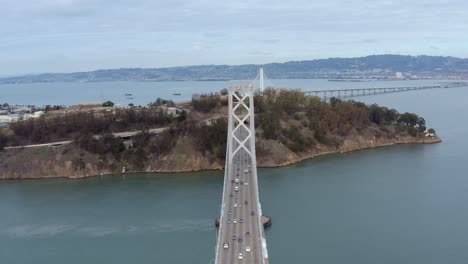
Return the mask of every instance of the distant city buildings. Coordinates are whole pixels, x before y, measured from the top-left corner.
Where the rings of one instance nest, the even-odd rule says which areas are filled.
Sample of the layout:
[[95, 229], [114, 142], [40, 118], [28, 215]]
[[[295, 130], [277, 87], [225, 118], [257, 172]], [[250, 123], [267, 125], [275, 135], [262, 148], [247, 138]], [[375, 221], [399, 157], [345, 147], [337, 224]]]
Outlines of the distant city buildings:
[[4, 105], [0, 105], [0, 127], [4, 127], [8, 125], [10, 123], [15, 122], [21, 120], [26, 120], [32, 118], [37, 118], [43, 115], [45, 111], [37, 111], [34, 107], [30, 106], [18, 105], [14, 105], [2, 104]]

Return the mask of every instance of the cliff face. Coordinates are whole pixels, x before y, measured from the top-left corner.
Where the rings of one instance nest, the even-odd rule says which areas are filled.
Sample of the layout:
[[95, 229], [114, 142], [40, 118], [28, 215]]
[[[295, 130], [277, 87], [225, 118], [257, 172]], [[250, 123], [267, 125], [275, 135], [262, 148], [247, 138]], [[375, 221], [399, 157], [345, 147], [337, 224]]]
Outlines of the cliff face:
[[[103, 166], [104, 161], [97, 155], [82, 151], [72, 144], [58, 147], [49, 147], [30, 149], [19, 149], [0, 152], [0, 179], [21, 179], [62, 177], [73, 178], [79, 178], [105, 174], [113, 174], [135, 172], [186, 172], [206, 170], [222, 170], [224, 166], [224, 160], [217, 159], [208, 153], [202, 153], [195, 149], [189, 138], [181, 138], [170, 153], [159, 157], [150, 155], [144, 168], [136, 168], [123, 161], [108, 160], [104, 162], [113, 164], [110, 166]], [[441, 142], [440, 138], [427, 138], [407, 136], [383, 137], [378, 137], [368, 134], [359, 135], [355, 135], [344, 138], [339, 146], [330, 146], [318, 144], [300, 153], [295, 153], [279, 142], [270, 140], [264, 140], [260, 139], [257, 143], [257, 165], [261, 167], [272, 167], [285, 166], [318, 156], [333, 153], [342, 153], [359, 150], [399, 144], [427, 143], [436, 143]]]
[[224, 167], [224, 162], [209, 155], [202, 153], [195, 149], [190, 139], [186, 137], [184, 137], [179, 140], [174, 148], [168, 155], [157, 157], [152, 157], [149, 166], [145, 168], [144, 172], [188, 172], [206, 170], [222, 170]]
[[271, 153], [275, 153], [278, 155], [273, 155], [257, 156], [257, 162], [258, 166], [265, 167], [277, 167], [290, 165], [301, 161], [323, 155], [335, 153], [343, 153], [367, 149], [402, 144], [429, 144], [442, 142], [440, 138], [425, 138], [406, 136], [391, 138], [378, 138], [374, 136], [371, 137], [361, 136], [350, 138], [346, 138], [340, 146], [336, 147], [332, 147], [320, 144], [302, 153], [294, 153], [282, 145], [275, 142], [268, 142], [266, 145], [268, 149], [267, 151]]
[[0, 179], [22, 179], [63, 177], [72, 178], [78, 178], [102, 174], [107, 174], [112, 172], [109, 170], [98, 168], [98, 158], [93, 155], [88, 154], [82, 155], [83, 162], [79, 168], [74, 160], [81, 154], [78, 150], [73, 148], [72, 145], [58, 147], [48, 147], [21, 149], [7, 150], [0, 152]]

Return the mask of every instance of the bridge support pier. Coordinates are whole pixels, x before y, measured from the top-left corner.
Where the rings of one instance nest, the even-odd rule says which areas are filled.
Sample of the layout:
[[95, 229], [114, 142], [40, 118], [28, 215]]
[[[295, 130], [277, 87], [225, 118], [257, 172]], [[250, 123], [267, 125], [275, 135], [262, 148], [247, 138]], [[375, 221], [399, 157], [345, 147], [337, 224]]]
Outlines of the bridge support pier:
[[[269, 227], [272, 225], [272, 218], [268, 216], [262, 215], [261, 220], [262, 220], [262, 224], [264, 228]], [[219, 228], [220, 224], [220, 220], [218, 217], [215, 221], [215, 227], [218, 228]]]

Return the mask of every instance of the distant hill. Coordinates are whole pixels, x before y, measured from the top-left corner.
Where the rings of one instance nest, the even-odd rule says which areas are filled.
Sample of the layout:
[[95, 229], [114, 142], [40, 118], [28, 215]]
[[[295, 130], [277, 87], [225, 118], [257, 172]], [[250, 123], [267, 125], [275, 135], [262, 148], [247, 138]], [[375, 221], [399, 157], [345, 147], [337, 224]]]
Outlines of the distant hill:
[[[335, 58], [301, 61], [293, 61], [282, 63], [273, 63], [262, 65], [269, 78], [276, 79], [301, 78], [390, 78], [395, 77], [395, 72], [401, 72], [408, 76], [415, 78], [468, 78], [468, 59], [464, 59], [452, 57], [430, 56], [375, 55], [356, 58]], [[190, 66], [163, 68], [128, 68], [99, 70], [87, 72], [65, 73], [52, 73], [0, 78], [0, 83], [23, 83], [46, 82], [89, 82], [112, 81], [170, 81], [205, 80], [253, 79], [257, 74], [260, 65], [248, 64], [231, 66], [227, 65], [212, 65]]]

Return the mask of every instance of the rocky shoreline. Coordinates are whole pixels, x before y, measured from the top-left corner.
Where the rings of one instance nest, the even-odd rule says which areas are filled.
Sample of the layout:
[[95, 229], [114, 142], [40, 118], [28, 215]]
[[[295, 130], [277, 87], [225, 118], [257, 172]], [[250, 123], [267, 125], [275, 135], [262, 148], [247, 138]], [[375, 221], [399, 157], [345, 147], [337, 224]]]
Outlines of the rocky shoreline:
[[265, 164], [258, 167], [268, 168], [283, 167], [292, 165], [310, 159], [322, 156], [333, 154], [340, 154], [354, 152], [369, 149], [379, 148], [398, 145], [409, 144], [434, 144], [442, 142], [441, 138], [437, 137], [433, 138], [421, 138], [403, 137], [393, 141], [380, 140], [376, 141], [370, 140], [365, 140], [354, 142], [347, 142], [342, 146], [334, 150], [325, 148], [322, 152], [313, 152], [305, 153], [304, 155], [292, 158], [292, 159], [280, 164]]
[[[65, 153], [71, 150], [56, 148], [44, 148], [41, 150], [27, 150], [23, 149], [12, 151], [8, 151], [8, 154], [0, 153], [4, 156], [8, 156], [8, 160], [4, 159], [0, 160], [0, 180], [57, 178], [78, 179], [103, 175], [112, 175], [138, 173], [182, 173], [215, 170], [224, 170], [224, 161], [216, 161], [210, 162], [210, 158], [205, 157], [199, 153], [187, 150], [185, 146], [178, 146], [173, 153], [161, 158], [157, 159], [143, 170], [136, 170], [126, 169], [120, 173], [106, 169], [98, 169], [97, 165], [90, 162], [86, 163], [84, 169], [77, 170], [67, 158]], [[289, 166], [303, 161], [309, 159], [330, 154], [345, 153], [375, 148], [404, 144], [431, 144], [438, 143], [442, 141], [439, 137], [432, 138], [428, 137], [415, 137], [407, 136], [392, 138], [371, 138], [363, 136], [358, 136], [351, 139], [345, 139], [341, 145], [337, 147], [333, 147], [322, 145], [317, 145], [312, 149], [299, 153], [295, 153], [276, 142], [263, 142], [261, 143], [268, 146], [266, 152], [271, 151], [271, 153], [281, 153], [281, 156], [269, 155], [258, 155], [257, 160], [258, 167], [269, 168]], [[26, 157], [36, 157], [25, 162], [15, 165], [15, 161], [21, 162], [21, 156]]]

